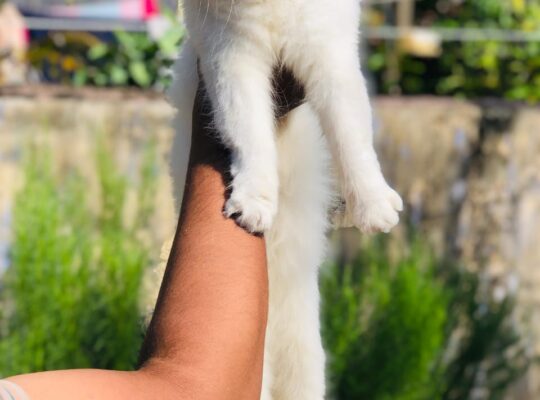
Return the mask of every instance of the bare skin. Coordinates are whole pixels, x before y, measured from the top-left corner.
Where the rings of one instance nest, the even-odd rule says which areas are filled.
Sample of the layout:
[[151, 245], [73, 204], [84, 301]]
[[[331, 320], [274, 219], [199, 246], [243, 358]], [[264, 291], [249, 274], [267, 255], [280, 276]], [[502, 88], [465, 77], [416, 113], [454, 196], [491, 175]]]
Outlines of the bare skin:
[[[208, 105], [199, 94], [194, 109], [194, 129], [189, 171], [182, 212], [154, 316], [141, 352], [141, 367], [135, 372], [92, 370], [74, 370], [47, 372], [12, 377], [7, 379], [21, 386], [32, 400], [100, 400], [141, 399], [254, 400], [260, 398], [264, 345], [268, 303], [268, 281], [264, 238], [248, 234], [233, 221], [224, 217], [222, 212], [226, 191], [228, 164], [228, 152], [212, 138], [217, 137], [208, 127]], [[278, 118], [297, 105], [303, 94], [288, 74], [278, 73], [276, 82], [280, 92], [277, 111]]]

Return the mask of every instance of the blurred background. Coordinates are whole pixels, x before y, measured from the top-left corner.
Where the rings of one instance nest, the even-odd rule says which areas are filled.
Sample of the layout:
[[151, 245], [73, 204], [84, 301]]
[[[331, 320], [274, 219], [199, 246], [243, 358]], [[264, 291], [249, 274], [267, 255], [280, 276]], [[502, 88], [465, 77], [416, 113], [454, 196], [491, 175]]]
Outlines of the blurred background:
[[[371, 83], [376, 119], [376, 140], [383, 168], [408, 205], [400, 227], [390, 235], [365, 238], [350, 230], [331, 233], [333, 247], [321, 275], [323, 334], [328, 353], [329, 398], [339, 400], [540, 399], [540, 270], [540, 108], [540, 2], [536, 0], [364, 0], [361, 25], [364, 68]], [[185, 33], [173, 1], [143, 0], [0, 0], [0, 376], [44, 370], [82, 367], [133, 369], [147, 320], [152, 311], [176, 221], [167, 164], [172, 135], [170, 124], [173, 111], [161, 95], [170, 82], [169, 66], [177, 53]]]

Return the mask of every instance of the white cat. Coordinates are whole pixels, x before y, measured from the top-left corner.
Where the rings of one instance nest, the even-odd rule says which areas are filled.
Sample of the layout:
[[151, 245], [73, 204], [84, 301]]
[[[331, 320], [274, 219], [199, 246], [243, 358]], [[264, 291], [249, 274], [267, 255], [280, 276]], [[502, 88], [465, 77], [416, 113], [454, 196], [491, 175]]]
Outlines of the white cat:
[[[189, 38], [175, 67], [176, 79], [171, 92], [172, 103], [179, 109], [175, 124], [177, 132], [173, 147], [172, 171], [177, 199], [182, 198], [190, 142], [192, 110], [198, 80], [197, 58], [214, 111], [214, 121], [223, 141], [232, 151], [232, 192], [224, 207], [225, 215], [232, 216], [250, 232], [265, 232], [269, 264], [270, 290], [270, 308], [267, 332], [262, 400], [323, 400], [325, 393], [325, 356], [320, 339], [318, 269], [325, 255], [328, 212], [334, 196], [330, 157], [336, 167], [340, 192], [346, 203], [345, 221], [365, 232], [388, 231], [397, 224], [402, 206], [402, 199], [385, 181], [373, 147], [371, 110], [365, 81], [361, 73], [358, 48], [359, 0], [184, 0], [184, 12]], [[272, 83], [272, 72], [277, 65], [288, 67], [305, 87], [306, 101], [277, 124], [274, 118]]]

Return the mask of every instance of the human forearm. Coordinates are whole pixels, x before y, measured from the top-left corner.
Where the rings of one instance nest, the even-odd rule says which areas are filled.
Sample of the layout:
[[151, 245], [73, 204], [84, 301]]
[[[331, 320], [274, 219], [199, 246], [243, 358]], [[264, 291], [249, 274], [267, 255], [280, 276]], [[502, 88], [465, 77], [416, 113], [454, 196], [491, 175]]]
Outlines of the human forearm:
[[232, 221], [224, 219], [222, 212], [225, 189], [221, 172], [213, 166], [203, 163], [196, 163], [192, 167], [184, 202], [183, 215], [171, 255], [170, 264], [158, 304], [159, 311], [155, 316], [149, 335], [152, 356], [143, 369], [170, 362], [174, 364], [171, 369], [178, 368], [186, 390], [194, 390], [193, 398], [224, 399], [258, 399], [262, 372], [263, 347], [267, 307], [267, 287], [265, 251], [263, 239], [247, 234]]

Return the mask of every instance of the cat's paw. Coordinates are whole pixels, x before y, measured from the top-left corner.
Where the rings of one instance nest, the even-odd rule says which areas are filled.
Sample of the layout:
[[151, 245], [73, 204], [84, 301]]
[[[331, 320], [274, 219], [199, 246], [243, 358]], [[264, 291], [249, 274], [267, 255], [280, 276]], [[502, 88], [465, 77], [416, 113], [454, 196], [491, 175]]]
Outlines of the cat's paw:
[[403, 202], [399, 194], [387, 185], [385, 184], [376, 190], [370, 190], [354, 202], [356, 205], [353, 210], [347, 210], [348, 218], [351, 218], [351, 225], [358, 227], [363, 233], [373, 233], [382, 232], [387, 233], [399, 223], [399, 214], [403, 209]]
[[266, 181], [265, 185], [262, 180], [255, 181], [251, 184], [244, 182], [240, 184], [241, 179], [235, 179], [233, 182], [231, 195], [225, 204], [224, 213], [225, 217], [235, 219], [238, 224], [251, 233], [264, 233], [270, 229], [277, 211], [277, 185]]

